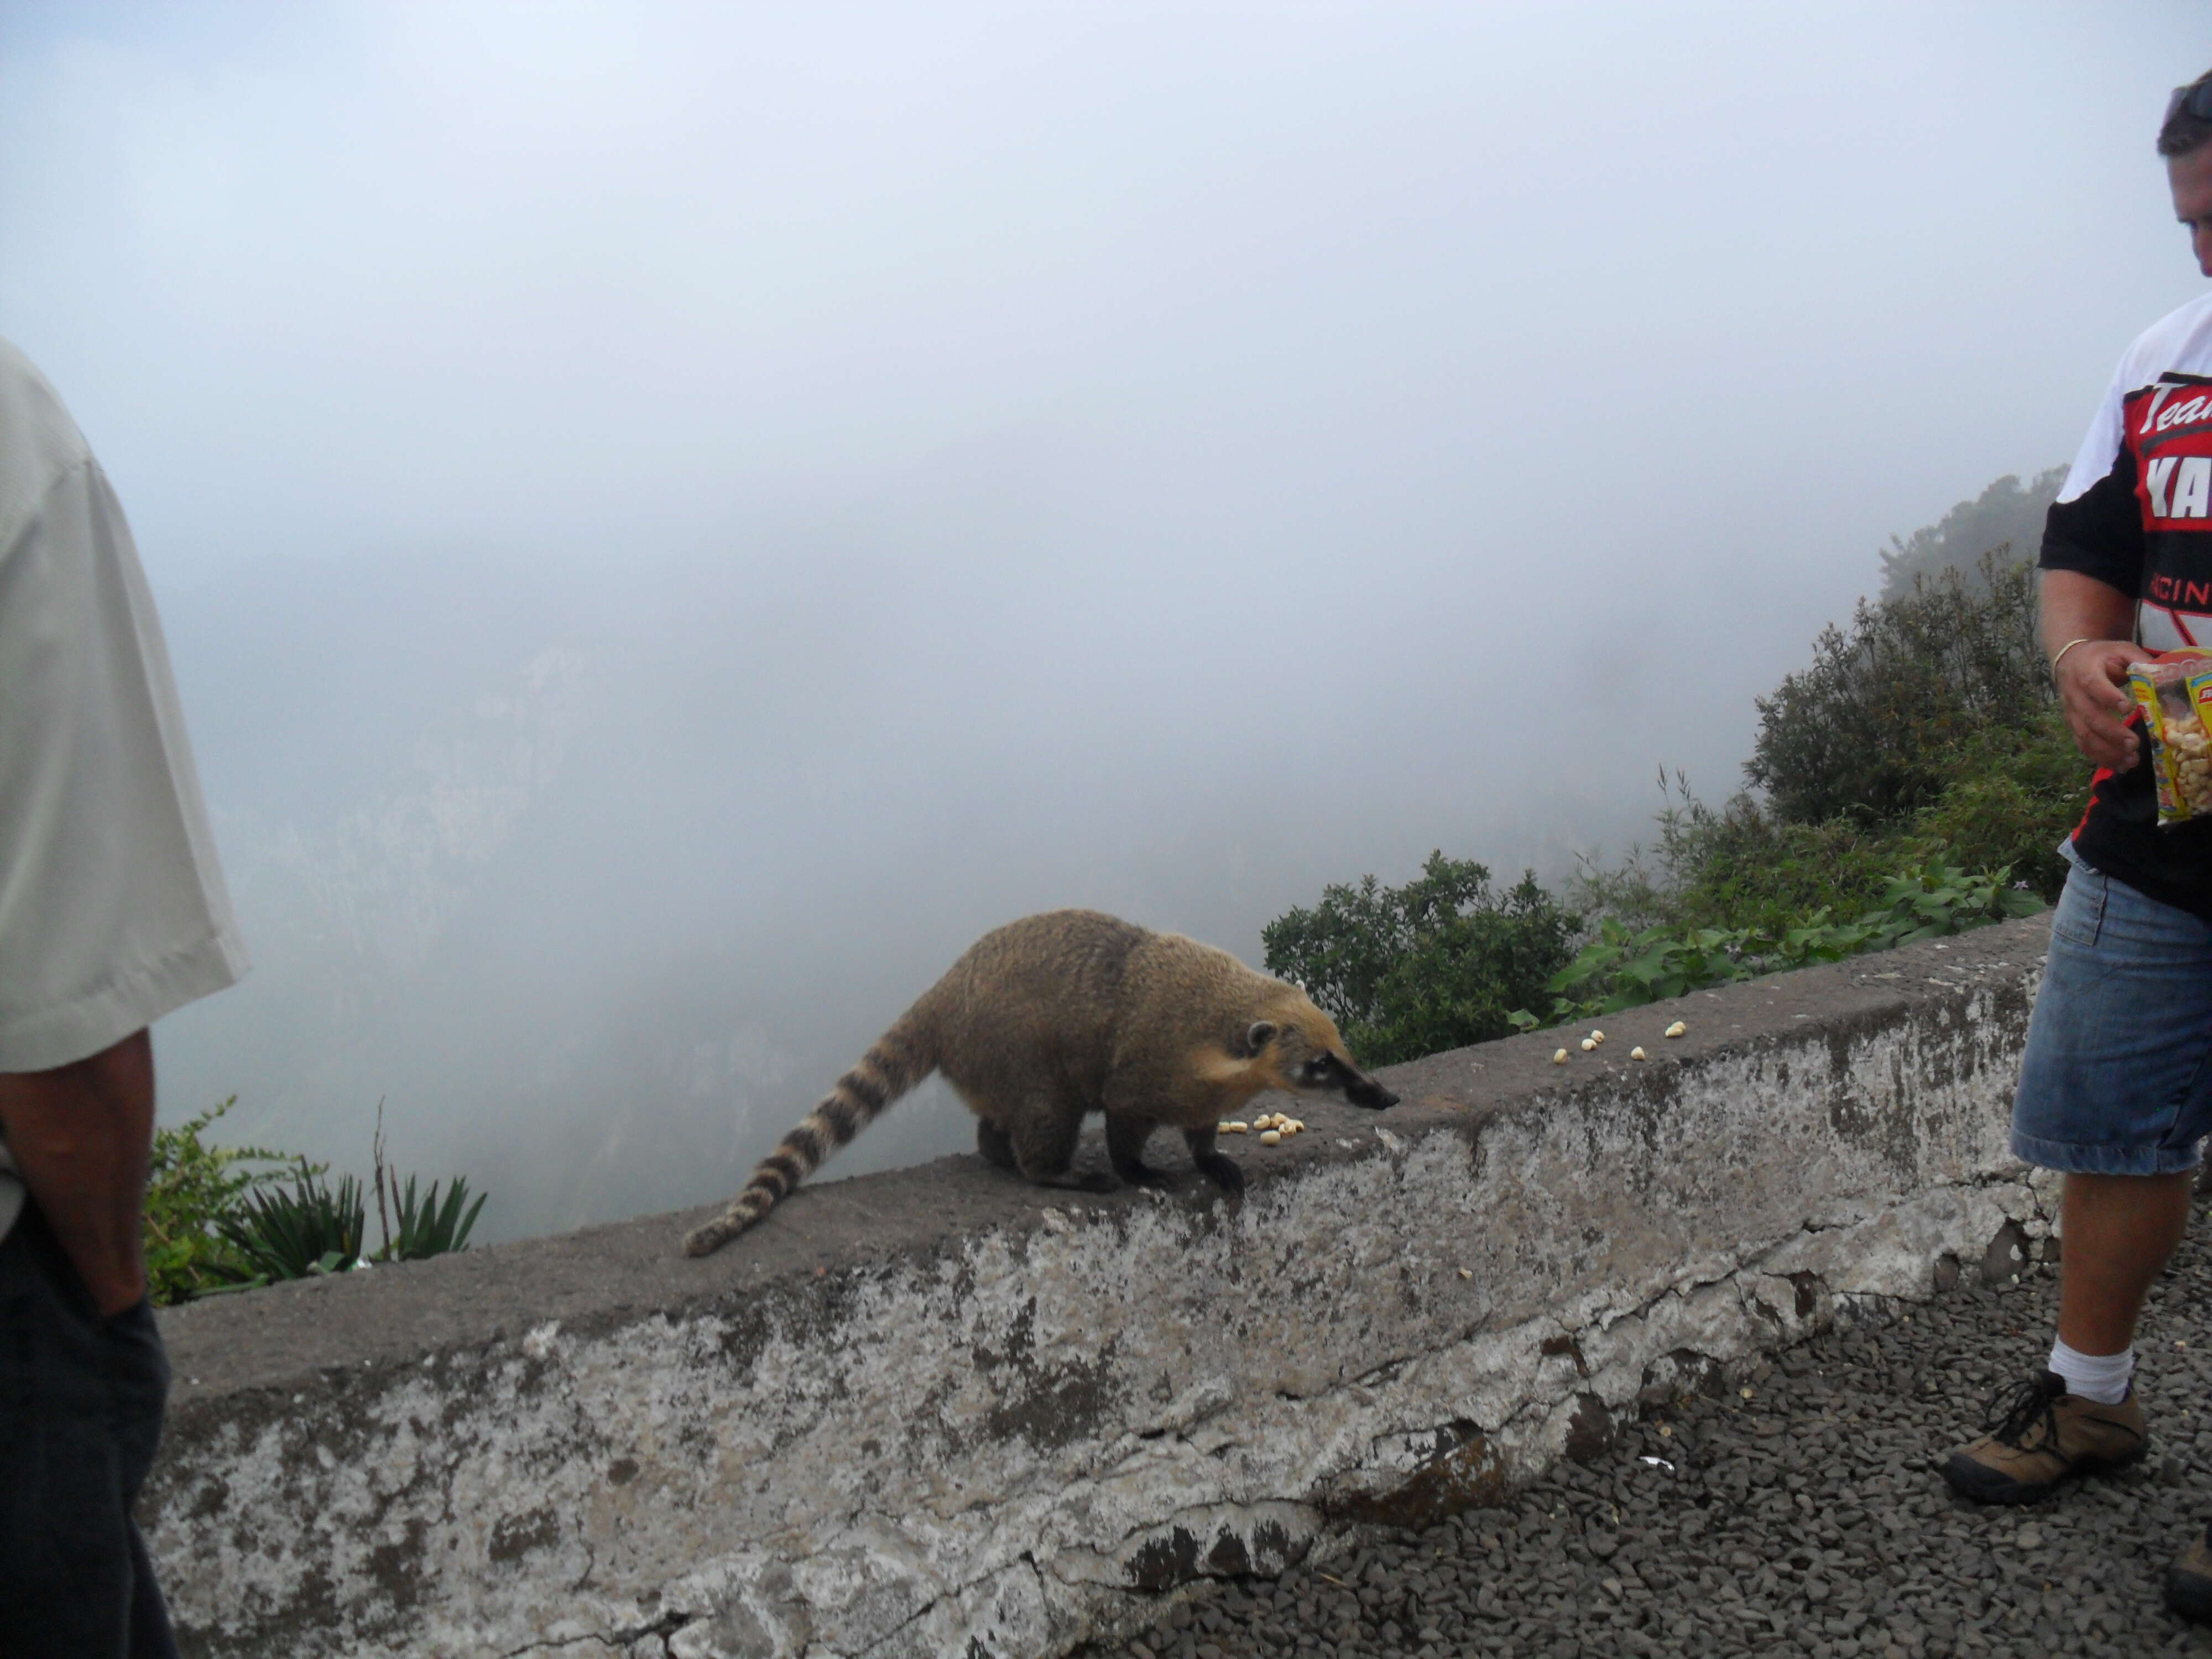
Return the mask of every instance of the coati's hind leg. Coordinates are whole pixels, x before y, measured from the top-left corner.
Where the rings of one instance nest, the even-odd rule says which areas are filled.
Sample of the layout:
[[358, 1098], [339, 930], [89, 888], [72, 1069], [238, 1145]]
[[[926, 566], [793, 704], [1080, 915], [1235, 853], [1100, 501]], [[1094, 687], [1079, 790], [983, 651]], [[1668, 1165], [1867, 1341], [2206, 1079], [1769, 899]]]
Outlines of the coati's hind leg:
[[1139, 1186], [1174, 1186], [1176, 1179], [1168, 1172], [1150, 1167], [1143, 1162], [1142, 1152], [1156, 1125], [1152, 1120], [1110, 1112], [1106, 1116], [1106, 1140], [1112, 1167], [1123, 1182]]
[[1082, 1109], [1067, 1103], [1055, 1102], [1043, 1104], [1018, 1119], [1011, 1138], [1015, 1163], [1023, 1176], [1037, 1185], [1097, 1192], [1113, 1191], [1118, 1184], [1110, 1175], [1076, 1172], [1072, 1168], [1082, 1120]]
[[1216, 1149], [1217, 1130], [1212, 1127], [1184, 1130], [1184, 1136], [1197, 1169], [1220, 1186], [1225, 1194], [1234, 1199], [1244, 1191], [1244, 1178], [1237, 1163]]
[[978, 1118], [976, 1128], [978, 1150], [987, 1161], [1001, 1169], [1013, 1171], [1018, 1166], [1011, 1139], [1005, 1131], [988, 1121]]

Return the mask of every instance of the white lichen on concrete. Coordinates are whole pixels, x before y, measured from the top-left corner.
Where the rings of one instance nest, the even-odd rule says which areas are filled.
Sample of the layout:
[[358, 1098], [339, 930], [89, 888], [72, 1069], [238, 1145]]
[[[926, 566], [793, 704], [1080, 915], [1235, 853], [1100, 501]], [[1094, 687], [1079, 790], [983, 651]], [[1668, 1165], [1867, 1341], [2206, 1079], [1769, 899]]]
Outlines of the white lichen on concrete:
[[1035, 1229], [988, 1231], [933, 1255], [851, 1267], [679, 1320], [651, 1312], [590, 1334], [554, 1325], [299, 1407], [245, 1399], [166, 1476], [151, 1534], [179, 1620], [217, 1651], [298, 1655], [665, 1654], [674, 1659], [1054, 1654], [1196, 1575], [1279, 1571], [1339, 1518], [1424, 1513], [1494, 1494], [1669, 1389], [1703, 1385], [1838, 1318], [1928, 1292], [1938, 1261], [1975, 1263], [2007, 1223], [2048, 1232], [2051, 1198], [2004, 1152], [2004, 1113], [2021, 1021], [1980, 992], [1850, 1034], [1820, 1032], [1527, 1102], [1482, 1125], [1377, 1131], [1352, 1153], [1255, 1182], [1240, 1212], [1160, 1206], [1102, 1212], [1064, 1200]]

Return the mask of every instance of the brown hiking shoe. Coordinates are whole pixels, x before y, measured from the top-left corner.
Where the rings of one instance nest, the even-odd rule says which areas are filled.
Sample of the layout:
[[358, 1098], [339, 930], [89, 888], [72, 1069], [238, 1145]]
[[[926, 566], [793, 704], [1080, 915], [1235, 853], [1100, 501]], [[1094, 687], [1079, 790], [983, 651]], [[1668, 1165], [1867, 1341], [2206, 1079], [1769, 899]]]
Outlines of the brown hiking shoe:
[[2167, 1568], [2165, 1586], [2165, 1600], [2170, 1610], [2185, 1619], [2199, 1623], [2212, 1623], [2212, 1537], [2200, 1531], [2188, 1549]]
[[2069, 1476], [2118, 1468], [2140, 1459], [2148, 1448], [2144, 1415], [2132, 1389], [2123, 1401], [2112, 1406], [2070, 1395], [2062, 1377], [2046, 1370], [1989, 1403], [1985, 1435], [1950, 1455], [1943, 1472], [1948, 1482], [1962, 1496], [1980, 1503], [2009, 1504], [2029, 1504], [2050, 1494]]

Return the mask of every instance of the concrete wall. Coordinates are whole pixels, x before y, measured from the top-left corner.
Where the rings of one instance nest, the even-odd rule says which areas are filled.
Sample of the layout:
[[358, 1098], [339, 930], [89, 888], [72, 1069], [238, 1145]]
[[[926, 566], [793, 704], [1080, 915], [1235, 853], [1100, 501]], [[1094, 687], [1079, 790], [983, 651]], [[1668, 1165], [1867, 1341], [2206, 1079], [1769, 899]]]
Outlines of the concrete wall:
[[211, 1655], [1045, 1656], [1112, 1627], [1196, 1575], [1275, 1571], [1346, 1519], [1415, 1520], [1489, 1497], [1561, 1454], [1593, 1451], [1640, 1399], [1725, 1381], [1751, 1357], [2019, 1248], [2047, 1231], [2039, 1190], [2006, 1154], [2004, 1120], [2045, 935], [2031, 921], [1617, 1016], [1601, 1049], [1554, 1066], [1549, 1035], [1445, 1054], [1387, 1073], [1406, 1103], [1382, 1115], [1309, 1106], [1309, 1132], [1274, 1149], [1231, 1139], [1251, 1185], [1234, 1212], [1193, 1182], [1170, 1195], [1042, 1194], [969, 1158], [804, 1190], [755, 1232], [703, 1262], [678, 1254], [688, 1217], [669, 1216], [185, 1307], [163, 1318], [178, 1377], [166, 1450], [143, 1512], [189, 1652]]

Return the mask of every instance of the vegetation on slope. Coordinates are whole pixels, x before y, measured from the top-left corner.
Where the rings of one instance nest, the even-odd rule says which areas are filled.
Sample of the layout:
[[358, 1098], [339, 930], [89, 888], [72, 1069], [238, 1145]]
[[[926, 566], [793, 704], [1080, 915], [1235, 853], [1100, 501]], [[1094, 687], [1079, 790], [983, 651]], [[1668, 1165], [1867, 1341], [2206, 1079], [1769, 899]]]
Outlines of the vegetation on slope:
[[[1960, 539], [2057, 483], [2047, 473], [2025, 490], [2008, 478], [1884, 557], [1893, 576], [1909, 555], [1915, 567], [1902, 586], [1815, 640], [1811, 664], [1762, 699], [1747, 791], [1715, 807], [1664, 775], [1655, 842], [1613, 864], [1586, 863], [1555, 896], [1526, 873], [1502, 908], [1481, 866], [1432, 855], [1422, 879], [1404, 888], [1331, 886], [1316, 911], [1293, 910], [1263, 933], [1269, 969], [1303, 984], [1337, 1018], [1356, 1054], [1378, 1064], [1540, 1025], [1583, 1019], [1692, 989], [1933, 937], [2039, 910], [2057, 896], [2066, 866], [2056, 849], [2082, 810], [2087, 773], [2056, 705], [2037, 635], [2033, 570], [2001, 547], [1961, 564]], [[1437, 876], [1474, 871], [1482, 880], [1455, 888]], [[1564, 958], [1530, 994], [1547, 951]]]

